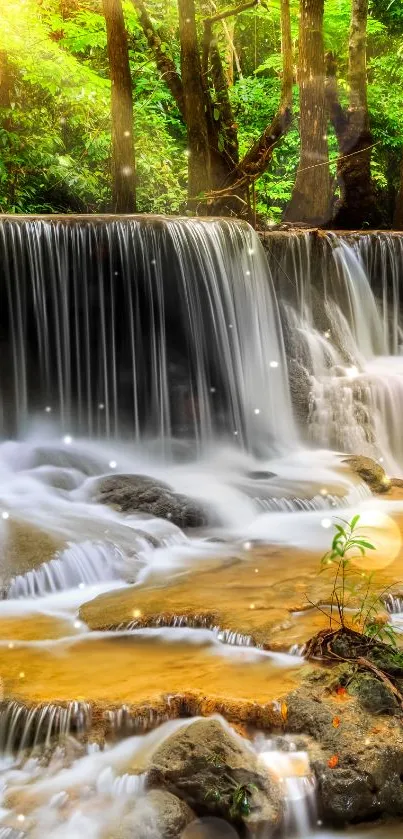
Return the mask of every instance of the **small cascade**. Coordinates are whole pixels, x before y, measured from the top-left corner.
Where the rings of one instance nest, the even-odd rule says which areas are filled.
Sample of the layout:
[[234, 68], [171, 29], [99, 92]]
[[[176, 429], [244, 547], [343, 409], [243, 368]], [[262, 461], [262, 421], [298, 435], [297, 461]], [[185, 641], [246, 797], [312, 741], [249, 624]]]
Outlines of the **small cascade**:
[[394, 615], [401, 615], [403, 612], [403, 595], [395, 595], [390, 593], [385, 596], [384, 600], [384, 604], [386, 609], [389, 614]]
[[87, 542], [72, 544], [57, 557], [22, 575], [17, 576], [11, 581], [7, 591], [7, 599], [33, 598], [74, 588], [82, 588], [95, 583], [120, 579], [125, 567], [124, 556], [117, 546], [104, 542]]
[[286, 738], [280, 738], [276, 741], [258, 737], [256, 743], [260, 761], [273, 773], [280, 783], [283, 791], [285, 805], [284, 834], [287, 838], [306, 839], [313, 831], [317, 819], [316, 810], [316, 784], [314, 775], [310, 767], [307, 753], [297, 750], [294, 744]]
[[109, 766], [102, 770], [96, 782], [96, 792], [101, 795], [110, 797], [113, 799], [118, 798], [122, 799], [127, 798], [135, 799], [144, 793], [145, 789], [146, 774], [131, 774], [125, 773], [122, 775], [118, 775], [113, 771], [112, 767]]
[[401, 293], [399, 283], [403, 262], [403, 236], [388, 233], [353, 234], [299, 232], [286, 235], [267, 234], [266, 241], [273, 283], [278, 295], [289, 364], [290, 385], [297, 417], [306, 437], [317, 446], [364, 454], [384, 460], [387, 469], [396, 472], [403, 471], [403, 445], [399, 419], [403, 410], [403, 325], [400, 309]]
[[40, 705], [30, 708], [15, 701], [0, 703], [0, 755], [4, 756], [22, 753], [28, 749], [33, 749], [37, 746], [49, 747], [72, 733], [79, 737], [88, 732], [91, 725], [91, 709], [89, 703], [74, 701], [64, 706], [52, 704]]
[[171, 716], [169, 713], [158, 713], [150, 707], [145, 708], [143, 713], [139, 713], [138, 711], [134, 714], [128, 706], [124, 705], [115, 709], [105, 711], [106, 731], [107, 735], [115, 739], [131, 736], [154, 730], [176, 716], [174, 708]]

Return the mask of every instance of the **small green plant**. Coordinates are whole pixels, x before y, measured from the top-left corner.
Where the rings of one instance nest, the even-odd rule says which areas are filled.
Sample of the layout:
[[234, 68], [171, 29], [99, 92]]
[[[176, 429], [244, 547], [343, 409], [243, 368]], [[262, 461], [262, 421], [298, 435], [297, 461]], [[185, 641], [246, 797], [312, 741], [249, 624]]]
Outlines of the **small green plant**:
[[396, 647], [396, 633], [391, 625], [380, 620], [378, 616], [380, 609], [384, 608], [383, 598], [388, 588], [380, 592], [374, 592], [375, 580], [374, 572], [368, 574], [361, 572], [359, 575], [353, 559], [365, 557], [368, 551], [375, 551], [376, 547], [360, 531], [360, 515], [355, 515], [351, 520], [337, 519], [334, 525], [335, 533], [333, 537], [331, 547], [321, 559], [321, 572], [332, 569], [334, 576], [330, 605], [330, 628], [336, 621], [341, 629], [346, 627], [346, 611], [354, 598], [355, 612], [349, 621], [358, 631], [370, 638], [388, 643]]
[[253, 791], [257, 789], [256, 785], [253, 784], [237, 785], [230, 796], [230, 815], [232, 819], [237, 819], [245, 816], [249, 816], [251, 811], [251, 798], [253, 794]]

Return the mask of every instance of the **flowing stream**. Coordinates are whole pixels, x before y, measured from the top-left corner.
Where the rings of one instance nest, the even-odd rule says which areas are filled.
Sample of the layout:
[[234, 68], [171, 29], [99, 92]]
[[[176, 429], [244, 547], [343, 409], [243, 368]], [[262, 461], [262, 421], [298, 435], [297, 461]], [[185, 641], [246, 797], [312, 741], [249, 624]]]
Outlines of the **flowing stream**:
[[[251, 691], [271, 680], [290, 685], [303, 660], [295, 655], [265, 652], [252, 644], [250, 635], [207, 622], [191, 627], [184, 611], [167, 624], [141, 629], [135, 609], [130, 623], [93, 632], [79, 616], [80, 607], [102, 593], [125, 592], [130, 585], [153, 584], [157, 590], [183, 579], [192, 569], [228, 568], [239, 551], [243, 557], [266, 546], [319, 553], [327, 547], [332, 515], [339, 510], [377, 517], [377, 504], [364, 484], [342, 466], [340, 453], [369, 454], [396, 476], [403, 475], [403, 438], [400, 430], [403, 407], [403, 336], [400, 309], [403, 237], [385, 233], [341, 236], [308, 232], [266, 234], [263, 241], [245, 224], [230, 221], [156, 218], [73, 218], [63, 219], [0, 219], [0, 570], [0, 670], [5, 698], [0, 708], [0, 839], [127, 839], [117, 829], [133, 811], [152, 825], [154, 815], [146, 809], [143, 772], [133, 772], [174, 729], [189, 722], [145, 710], [142, 733], [131, 728], [129, 702], [168, 681], [180, 692], [181, 663], [193, 673], [198, 690], [217, 683], [246, 691], [249, 672]], [[257, 739], [254, 747], [281, 781], [286, 805], [286, 837], [329, 839], [315, 813], [315, 789], [307, 756]], [[143, 475], [151, 480], [144, 508], [122, 508], [99, 497], [103, 480]], [[81, 740], [91, 731], [95, 701], [105, 704], [109, 735], [105, 749]], [[350, 839], [393, 839], [394, 827], [353, 830]], [[389, 606], [399, 627], [401, 602], [392, 598]], [[392, 515], [402, 502], [389, 501], [382, 508]], [[298, 576], [297, 560], [292, 560], [289, 577]]]

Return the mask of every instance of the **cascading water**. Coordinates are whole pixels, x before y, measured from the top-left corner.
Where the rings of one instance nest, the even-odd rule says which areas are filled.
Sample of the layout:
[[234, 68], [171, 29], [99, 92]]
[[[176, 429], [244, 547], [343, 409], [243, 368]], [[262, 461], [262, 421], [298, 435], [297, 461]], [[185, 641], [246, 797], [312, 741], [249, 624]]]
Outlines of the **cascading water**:
[[[294, 414], [312, 445], [381, 456], [392, 470], [403, 469], [403, 446], [399, 426], [403, 397], [399, 266], [403, 265], [403, 237], [386, 234], [345, 235], [305, 233], [267, 234], [268, 261], [256, 234], [246, 225], [230, 220], [89, 218], [0, 220], [0, 404], [1, 436], [20, 439], [0, 444], [0, 556], [12, 559], [0, 564], [1, 600], [0, 671], [4, 678], [4, 700], [0, 707], [0, 837], [116, 839], [123, 815], [142, 807], [144, 774], [131, 775], [133, 758], [184, 721], [166, 722], [179, 713], [200, 713], [181, 704], [181, 683], [159, 701], [161, 688], [194, 671], [198, 692], [210, 696], [203, 682], [210, 667], [215, 678], [242, 662], [242, 681], [249, 661], [251, 694], [264, 667], [264, 699], [280, 658], [257, 647], [247, 615], [259, 622], [264, 608], [266, 562], [277, 581], [281, 630], [296, 629], [289, 605], [300, 604], [304, 582], [299, 555], [283, 557], [281, 543], [325, 551], [334, 508], [371, 504], [369, 489], [339, 469], [338, 455], [299, 447]], [[226, 598], [248, 598], [241, 629], [220, 620], [208, 599], [195, 614], [185, 597], [175, 612], [150, 612], [150, 629], [130, 584], [147, 585], [163, 603], [166, 582], [185, 587], [189, 569], [203, 565], [233, 574]], [[285, 836], [318, 837], [313, 777], [305, 754], [284, 751], [262, 739], [263, 759], [281, 781], [286, 813]], [[107, 474], [116, 478], [150, 475], [146, 496], [154, 512], [113, 501], [102, 503], [97, 490]], [[184, 533], [156, 501], [159, 480], [168, 484], [165, 495], [206, 508], [206, 527]], [[120, 598], [135, 596], [129, 610], [114, 614], [108, 629], [91, 630], [91, 621], [76, 611], [98, 594], [113, 591]], [[57, 545], [54, 552], [27, 565], [21, 556], [21, 526], [27, 542], [49, 532]], [[106, 737], [105, 750], [83, 744], [98, 725]], [[250, 579], [239, 594], [237, 572], [250, 563]], [[401, 611], [401, 600], [392, 594], [386, 604], [391, 613]], [[203, 626], [203, 649], [195, 648], [196, 626]], [[268, 542], [276, 543], [268, 558], [255, 559]], [[281, 615], [283, 588], [288, 592], [287, 620]], [[142, 689], [145, 698], [135, 715], [132, 703]], [[157, 682], [152, 682], [152, 662], [162, 662]], [[291, 673], [302, 663], [294, 658]]]
[[301, 423], [307, 427], [306, 435], [315, 445], [374, 456], [381, 459], [390, 470], [403, 471], [403, 446], [399, 420], [403, 409], [403, 361], [400, 356], [402, 344], [402, 327], [399, 311], [400, 290], [399, 277], [403, 263], [403, 237], [391, 234], [339, 235], [298, 231], [294, 234], [268, 235], [266, 242], [273, 283], [278, 294], [285, 332], [292, 392]]
[[68, 221], [3, 221], [0, 225], [0, 259], [6, 276], [0, 287], [2, 319], [2, 382], [8, 382], [11, 368], [13, 381], [2, 387], [3, 426], [11, 433], [25, 433], [32, 416], [52, 417], [63, 431], [110, 437], [156, 437], [163, 442], [174, 436], [189, 436], [204, 445], [218, 434], [243, 442], [251, 449], [256, 446], [287, 447], [295, 440], [281, 329], [275, 295], [267, 274], [265, 255], [256, 235], [249, 226], [233, 222], [164, 219], [96, 220], [85, 219]]

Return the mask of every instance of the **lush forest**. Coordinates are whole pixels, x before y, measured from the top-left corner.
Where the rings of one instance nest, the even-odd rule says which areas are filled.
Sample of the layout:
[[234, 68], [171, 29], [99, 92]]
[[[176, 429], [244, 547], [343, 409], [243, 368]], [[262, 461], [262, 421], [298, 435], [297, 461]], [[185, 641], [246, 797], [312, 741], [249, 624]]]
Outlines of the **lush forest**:
[[403, 227], [403, 0], [299, 0], [151, 0], [2, 0], [0, 11], [0, 210], [4, 213], [102, 212], [181, 213], [241, 216], [257, 224], [289, 222], [348, 228]]

